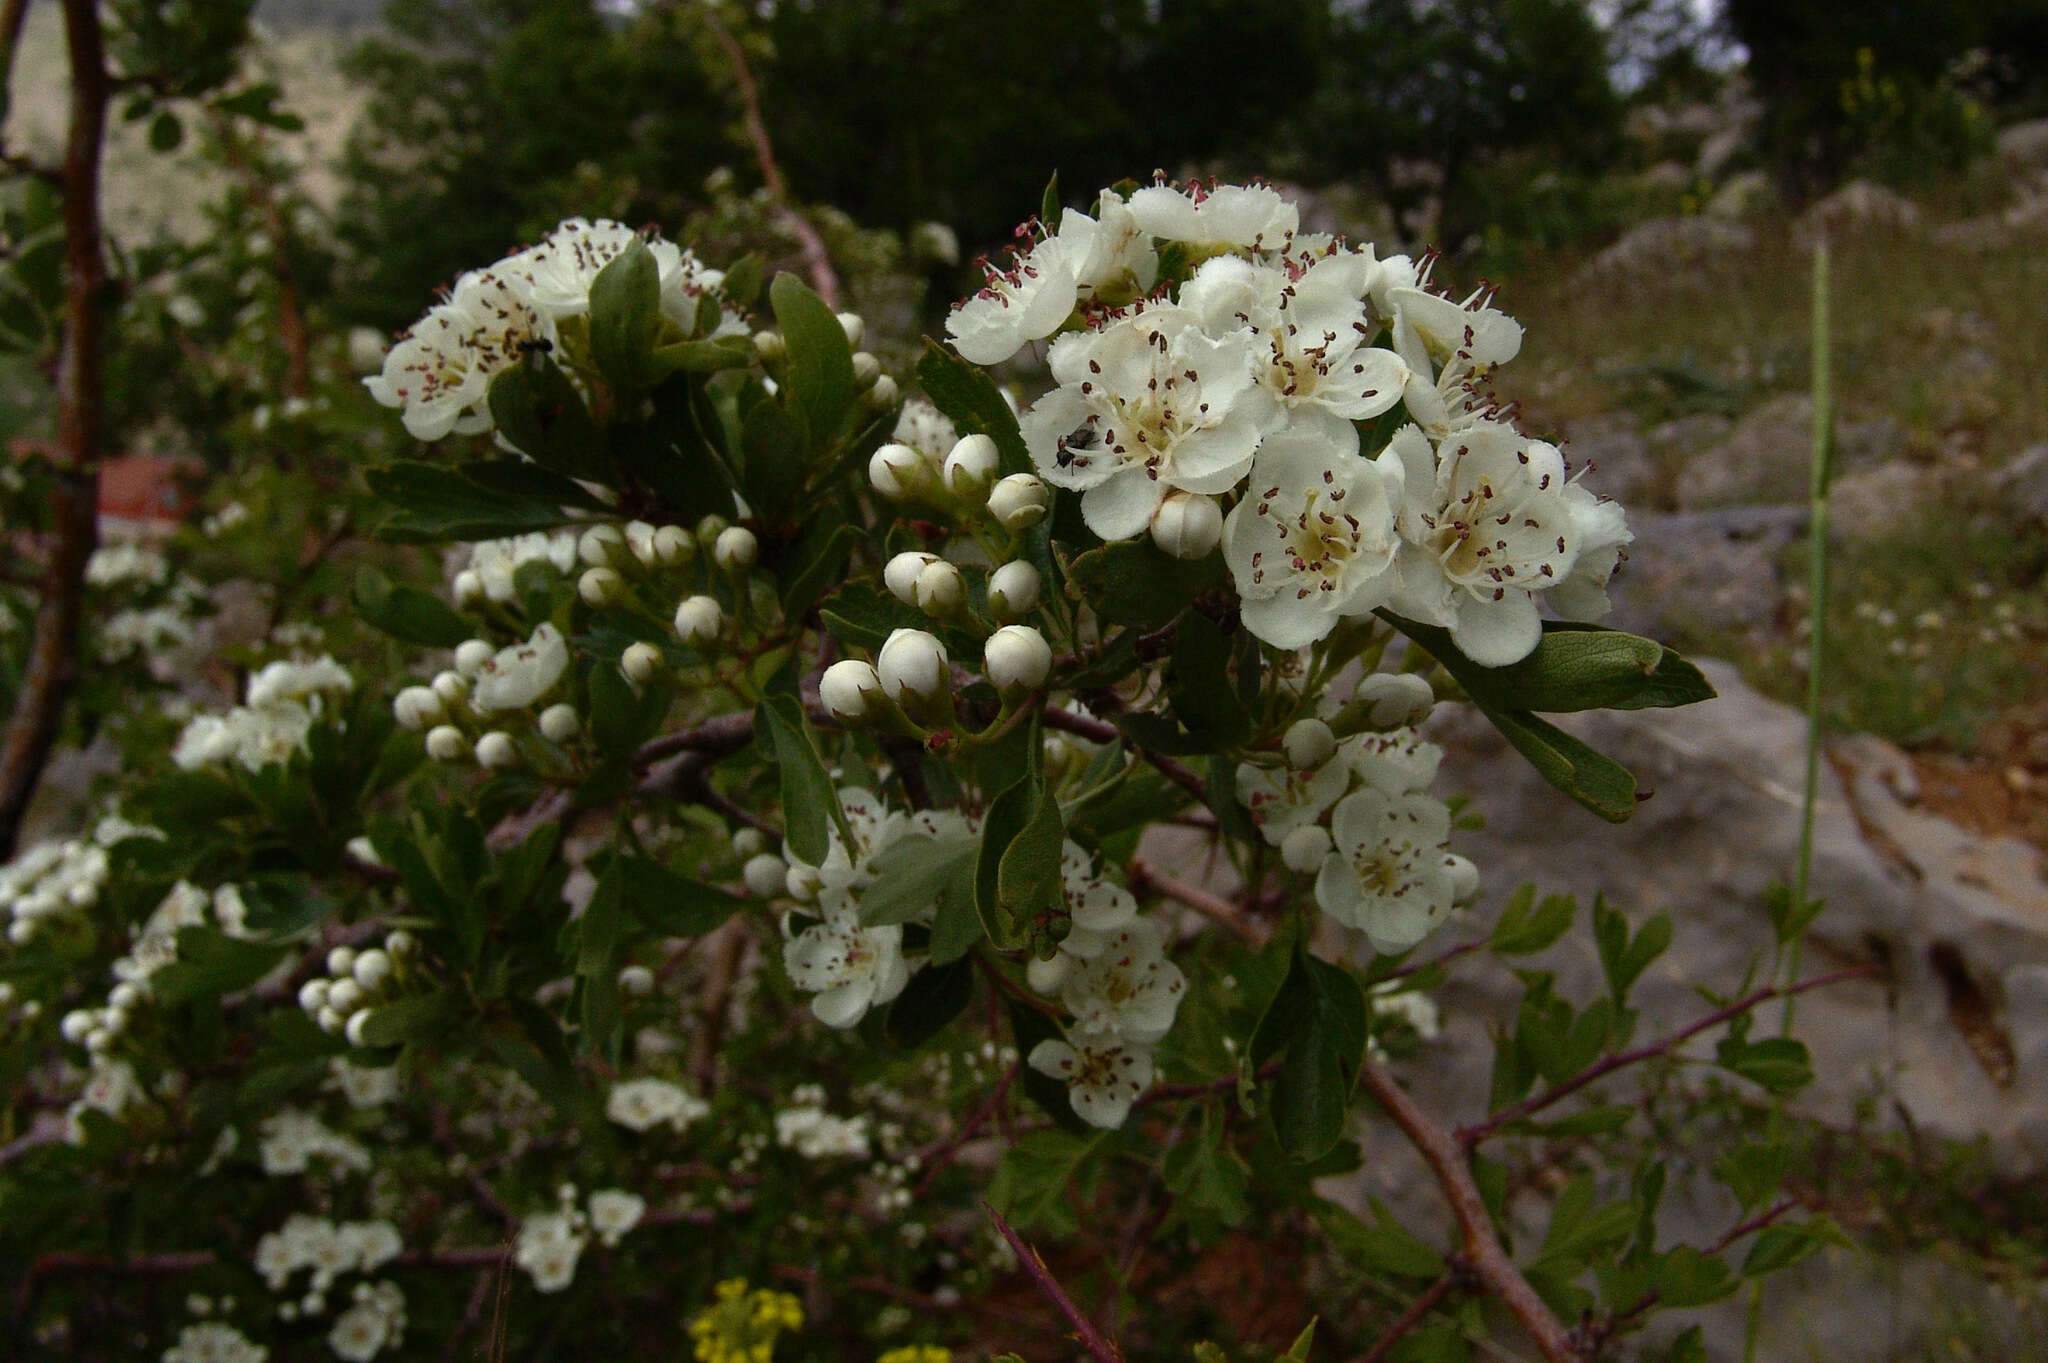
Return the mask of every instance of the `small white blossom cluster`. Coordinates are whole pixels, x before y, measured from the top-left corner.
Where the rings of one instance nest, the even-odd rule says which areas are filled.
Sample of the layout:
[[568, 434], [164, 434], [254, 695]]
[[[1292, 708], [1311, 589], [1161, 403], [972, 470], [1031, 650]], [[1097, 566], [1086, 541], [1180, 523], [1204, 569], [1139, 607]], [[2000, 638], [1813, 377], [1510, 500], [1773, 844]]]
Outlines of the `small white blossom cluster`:
[[264, 1173], [273, 1176], [306, 1173], [316, 1161], [323, 1161], [336, 1172], [367, 1172], [371, 1166], [370, 1153], [358, 1142], [325, 1126], [316, 1116], [289, 1106], [262, 1120], [258, 1127], [259, 1155]]
[[568, 643], [554, 623], [542, 621], [527, 639], [500, 649], [484, 639], [469, 639], [454, 649], [454, 668], [437, 673], [430, 685], [406, 686], [394, 699], [394, 716], [404, 728], [425, 732], [428, 756], [443, 762], [474, 760], [487, 768], [500, 769], [520, 765], [518, 741], [511, 730], [515, 722], [549, 731], [560, 724], [549, 719], [559, 710], [567, 714], [567, 735], [576, 731], [576, 714], [571, 706], [552, 706], [536, 719], [533, 708], [560, 684], [571, 662]]
[[110, 815], [100, 820], [89, 839], [55, 840], [37, 843], [0, 868], [0, 915], [6, 916], [8, 941], [17, 946], [29, 943], [48, 925], [81, 917], [96, 904], [109, 876], [109, 848], [130, 837], [162, 838], [162, 832]]
[[[403, 1241], [395, 1225], [381, 1220], [336, 1223], [325, 1218], [295, 1212], [280, 1229], [262, 1235], [254, 1252], [253, 1265], [273, 1293], [290, 1290], [292, 1278], [301, 1270], [310, 1270], [309, 1292], [325, 1296], [344, 1273], [368, 1274], [397, 1259], [403, 1250]], [[301, 1304], [301, 1309], [314, 1314], [324, 1311], [324, 1305]]]
[[214, 926], [230, 936], [247, 937], [247, 908], [236, 885], [221, 885], [210, 893], [181, 880], [169, 891], [139, 931], [127, 952], [114, 960], [110, 969], [116, 980], [101, 1007], [73, 1009], [60, 1022], [60, 1035], [98, 1057], [112, 1049], [150, 998], [150, 978], [177, 958], [177, 932], [191, 926]]
[[[1363, 931], [1376, 951], [1394, 953], [1412, 948], [1477, 891], [1478, 873], [1470, 861], [1449, 851], [1450, 811], [1444, 802], [1427, 793], [1442, 759], [1441, 749], [1402, 726], [1385, 733], [1363, 732], [1339, 741], [1326, 721], [1311, 717], [1296, 722], [1285, 735], [1286, 766], [1272, 768], [1242, 763], [1236, 774], [1237, 797], [1266, 841], [1279, 849], [1288, 868], [1315, 875], [1316, 902], [1339, 923]], [[1427, 686], [1418, 678], [1381, 675], [1365, 679], [1391, 693], [1419, 686], [1423, 695], [1413, 698], [1426, 708]], [[1381, 711], [1416, 715], [1405, 698], [1390, 693]]]
[[250, 513], [246, 505], [238, 500], [230, 500], [201, 520], [200, 528], [202, 535], [209, 539], [217, 539], [250, 520]]
[[86, 1134], [83, 1119], [86, 1112], [97, 1112], [109, 1118], [118, 1118], [133, 1104], [146, 1096], [132, 1066], [127, 1061], [95, 1054], [90, 1073], [77, 1099], [68, 1106], [66, 1114], [66, 1139], [73, 1144], [83, 1144]]
[[[1268, 186], [1152, 185], [1124, 198], [1104, 190], [1093, 216], [1070, 211], [956, 309], [947, 325], [963, 358], [990, 365], [1056, 333], [1047, 358], [1057, 386], [1024, 413], [1020, 429], [1045, 482], [1079, 493], [1085, 523], [1106, 541], [1149, 533], [1166, 552], [1193, 560], [1222, 544], [1248, 629], [1275, 647], [1297, 648], [1325, 637], [1339, 620], [1385, 608], [1446, 629], [1474, 661], [1500, 667], [1526, 656], [1539, 641], [1538, 597], [1571, 619], [1595, 618], [1606, 611], [1605, 587], [1630, 536], [1622, 510], [1571, 481], [1557, 448], [1517, 433], [1484, 388], [1493, 370], [1518, 352], [1523, 331], [1479, 293], [1459, 302], [1430, 291], [1431, 260], [1387, 257], [1299, 228], [1297, 208]], [[1382, 450], [1362, 450], [1358, 425], [1404, 406], [1410, 420]], [[1173, 243], [1198, 264], [1185, 282], [1159, 284], [1160, 243]]]
[[88, 559], [84, 572], [84, 580], [87, 585], [102, 589], [135, 585], [144, 586], [161, 585], [169, 579], [171, 565], [159, 551], [131, 540], [124, 540], [99, 547]]
[[336, 1316], [327, 1338], [330, 1350], [347, 1363], [368, 1363], [387, 1347], [396, 1351], [402, 1341], [407, 1322], [405, 1296], [394, 1282], [383, 1280], [375, 1283], [360, 1282], [354, 1287], [350, 1305]]
[[645, 1199], [621, 1189], [602, 1189], [589, 1195], [588, 1210], [577, 1207], [578, 1189], [572, 1184], [564, 1184], [557, 1190], [558, 1209], [532, 1215], [521, 1222], [515, 1242], [514, 1262], [531, 1277], [537, 1290], [547, 1294], [562, 1290], [572, 1283], [579, 1260], [594, 1231], [606, 1247], [613, 1247], [641, 1221], [646, 1209]]
[[[451, 293], [403, 334], [385, 357], [381, 372], [363, 381], [378, 403], [401, 410], [407, 432], [424, 442], [491, 429], [488, 396], [491, 379], [535, 349], [551, 349], [562, 340], [561, 322], [588, 314], [590, 288], [600, 271], [638, 237], [649, 247], [657, 264], [662, 314], [687, 336], [697, 331], [700, 299], [718, 298], [724, 272], [707, 267], [690, 252], [656, 236], [642, 236], [615, 221], [565, 220], [537, 245], [459, 277]], [[736, 309], [720, 302], [711, 336], [746, 335], [746, 320]]]
[[679, 1135], [693, 1123], [709, 1113], [709, 1105], [679, 1085], [656, 1078], [643, 1078], [619, 1083], [613, 1086], [607, 1099], [606, 1112], [608, 1120], [637, 1132], [644, 1132], [665, 1125]]
[[830, 1113], [824, 1108], [825, 1096], [822, 1086], [802, 1085], [791, 1093], [791, 1106], [777, 1111], [774, 1118], [777, 1145], [793, 1151], [806, 1160], [837, 1158], [866, 1159], [871, 1150], [868, 1118], [864, 1114], [841, 1118]]
[[1164, 931], [1140, 914], [1131, 893], [1100, 875], [1087, 851], [1070, 840], [1063, 849], [1062, 874], [1071, 927], [1052, 957], [1031, 962], [1026, 977], [1037, 992], [1057, 998], [1071, 1019], [1063, 1038], [1040, 1041], [1026, 1059], [1033, 1068], [1068, 1084], [1070, 1105], [1083, 1120], [1103, 1128], [1121, 1127], [1137, 1098], [1154, 1078], [1153, 1047], [1169, 1032], [1187, 984], [1183, 974], [1166, 956]]
[[1375, 1024], [1368, 1042], [1368, 1055], [1383, 1062], [1387, 1056], [1379, 1043], [1385, 1024], [1410, 1030], [1420, 1042], [1434, 1040], [1441, 1035], [1441, 1016], [1435, 1001], [1422, 991], [1402, 988], [1403, 980], [1389, 980], [1368, 990], [1368, 1002]]
[[[797, 988], [814, 992], [811, 1011], [828, 1026], [850, 1029], [873, 1007], [890, 1002], [902, 992], [914, 967], [902, 952], [903, 925], [867, 926], [860, 912], [860, 893], [875, 881], [874, 858], [906, 836], [916, 834], [942, 841], [973, 837], [977, 824], [966, 815], [955, 811], [924, 811], [912, 814], [892, 809], [874, 792], [849, 787], [838, 794], [853, 841], [850, 846], [832, 829], [825, 859], [815, 867], [786, 848], [785, 893], [817, 915], [815, 921], [790, 937], [784, 948], [784, 965]], [[936, 903], [907, 921], [930, 924]]]
[[341, 1057], [332, 1057], [328, 1065], [329, 1074], [322, 1087], [341, 1094], [350, 1107], [358, 1109], [381, 1107], [396, 1101], [400, 1092], [397, 1067], [393, 1066], [380, 1067], [355, 1065]]
[[270, 1350], [249, 1340], [240, 1330], [224, 1322], [207, 1321], [182, 1327], [177, 1343], [165, 1350], [161, 1356], [161, 1363], [267, 1363]]
[[0, 980], [0, 1028], [32, 1023], [41, 1017], [42, 1010], [41, 1000], [33, 998], [22, 998], [11, 981]]
[[417, 950], [417, 940], [407, 929], [399, 928], [387, 933], [381, 946], [361, 949], [345, 945], [333, 947], [325, 957], [326, 974], [306, 981], [298, 990], [297, 1003], [328, 1034], [345, 1036], [351, 1045], [365, 1046], [365, 1029], [375, 1014], [375, 1005], [387, 1001], [404, 982], [408, 965]]
[[331, 701], [353, 690], [353, 678], [331, 656], [308, 661], [272, 661], [248, 680], [244, 704], [222, 713], [201, 715], [188, 722], [173, 749], [172, 759], [179, 768], [189, 770], [233, 762], [252, 772], [274, 763], [286, 761], [303, 749], [313, 725], [322, 717]]
[[452, 586], [457, 605], [466, 607], [485, 601], [504, 604], [515, 600], [517, 573], [529, 563], [540, 563], [566, 577], [576, 566], [578, 537], [572, 529], [548, 533], [537, 532], [474, 544], [466, 566], [455, 574]]

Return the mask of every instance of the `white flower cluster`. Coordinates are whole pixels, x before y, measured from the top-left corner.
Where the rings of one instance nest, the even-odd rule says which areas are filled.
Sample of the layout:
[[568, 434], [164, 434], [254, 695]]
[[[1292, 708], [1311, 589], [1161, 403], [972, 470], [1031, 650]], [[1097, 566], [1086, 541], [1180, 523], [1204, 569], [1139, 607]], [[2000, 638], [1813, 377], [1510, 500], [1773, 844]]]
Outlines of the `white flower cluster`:
[[[1024, 413], [1020, 429], [1045, 481], [1080, 494], [1085, 523], [1107, 541], [1149, 533], [1169, 554], [1198, 559], [1222, 543], [1249, 629], [1275, 647], [1296, 648], [1325, 637], [1338, 621], [1384, 607], [1446, 629], [1473, 660], [1498, 667], [1525, 657], [1539, 639], [1538, 596], [1570, 618], [1595, 618], [1606, 610], [1605, 586], [1631, 536], [1621, 510], [1570, 481], [1560, 452], [1513, 429], [1485, 391], [1491, 372], [1519, 351], [1522, 329], [1478, 294], [1458, 303], [1429, 291], [1431, 262], [1389, 257], [1299, 228], [1297, 208], [1267, 186], [1157, 185], [1124, 198], [1104, 190], [1093, 216], [1068, 210], [1055, 234], [1043, 234], [948, 320], [959, 353], [975, 363], [999, 363], [1028, 342], [1056, 336], [1047, 359], [1058, 386]], [[1359, 425], [1404, 405], [1410, 420], [1383, 450], [1361, 450]], [[1177, 289], [1157, 284], [1162, 242], [1201, 262]]]
[[[972, 837], [977, 827], [969, 817], [956, 811], [925, 811], [914, 814], [893, 810], [875, 793], [851, 787], [838, 793], [853, 840], [851, 847], [833, 829], [824, 861], [814, 866], [784, 847], [788, 865], [783, 888], [789, 897], [809, 907], [818, 920], [793, 935], [784, 946], [784, 964], [797, 988], [815, 992], [811, 1011], [828, 1026], [850, 1029], [872, 1008], [896, 999], [908, 982], [914, 965], [902, 953], [902, 925], [867, 926], [861, 915], [859, 896], [875, 879], [873, 859], [907, 835], [919, 834], [943, 841]], [[929, 924], [937, 904], [907, 921]]]
[[161, 1363], [267, 1363], [270, 1350], [251, 1341], [236, 1328], [223, 1322], [208, 1321], [182, 1327], [176, 1344], [166, 1349], [161, 1356]]
[[188, 926], [215, 926], [230, 936], [247, 936], [247, 908], [236, 885], [221, 885], [210, 893], [181, 880], [169, 891], [139, 931], [125, 954], [115, 959], [110, 969], [116, 980], [103, 1007], [72, 1009], [59, 1023], [63, 1039], [85, 1047], [96, 1059], [111, 1050], [149, 999], [149, 979], [177, 957], [177, 932]]
[[[259, 1238], [252, 1264], [273, 1292], [287, 1291], [294, 1275], [303, 1269], [310, 1270], [309, 1291], [325, 1295], [344, 1273], [370, 1273], [398, 1258], [404, 1248], [401, 1236], [394, 1224], [382, 1220], [338, 1223], [316, 1216], [294, 1213], [281, 1228]], [[324, 1309], [324, 1305], [303, 1308], [315, 1313]]]
[[557, 1191], [558, 1209], [529, 1216], [521, 1224], [515, 1241], [514, 1262], [529, 1274], [538, 1290], [547, 1294], [565, 1289], [573, 1281], [577, 1265], [593, 1231], [607, 1248], [613, 1247], [642, 1220], [646, 1209], [645, 1199], [621, 1189], [602, 1189], [589, 1195], [587, 1211], [577, 1206], [578, 1189], [572, 1184], [564, 1184]]
[[7, 921], [7, 939], [15, 945], [26, 945], [49, 924], [81, 917], [97, 902], [109, 876], [109, 848], [130, 837], [162, 838], [162, 832], [110, 815], [100, 820], [90, 838], [40, 842], [0, 868], [0, 913]]
[[[1289, 869], [1316, 875], [1315, 892], [1319, 905], [1341, 924], [1363, 931], [1376, 951], [1392, 953], [1412, 948], [1440, 924], [1455, 904], [1469, 900], [1477, 890], [1478, 874], [1470, 861], [1449, 851], [1450, 811], [1444, 802], [1426, 793], [1440, 765], [1442, 750], [1405, 726], [1386, 733], [1358, 733], [1339, 742], [1325, 720], [1307, 717], [1291, 727], [1284, 741], [1289, 763], [1280, 769], [1241, 763], [1236, 774], [1237, 796], [1268, 843], [1279, 848]], [[1397, 699], [1383, 703], [1414, 713]]]
[[350, 1107], [358, 1109], [381, 1107], [396, 1101], [401, 1090], [396, 1066], [375, 1067], [354, 1065], [342, 1057], [332, 1057], [328, 1065], [329, 1074], [322, 1087], [341, 1094]]
[[643, 1078], [619, 1083], [613, 1086], [607, 1099], [606, 1114], [610, 1121], [634, 1131], [645, 1132], [663, 1124], [679, 1135], [710, 1111], [709, 1105], [678, 1084], [655, 1078]]
[[385, 935], [382, 946], [360, 949], [344, 945], [332, 948], [325, 959], [327, 974], [305, 981], [296, 996], [300, 1007], [331, 1035], [344, 1035], [351, 1045], [362, 1046], [376, 1004], [387, 999], [404, 981], [407, 965], [417, 950], [417, 939], [401, 927]]
[[824, 1107], [825, 1095], [821, 1086], [802, 1085], [791, 1093], [791, 1106], [777, 1111], [774, 1116], [776, 1144], [808, 1160], [835, 1158], [866, 1159], [871, 1149], [868, 1118], [864, 1115], [841, 1117], [829, 1113]]
[[457, 604], [465, 607], [484, 601], [506, 604], [514, 601], [518, 570], [530, 563], [542, 563], [564, 577], [575, 569], [578, 539], [574, 530], [562, 530], [551, 533], [537, 532], [474, 544], [466, 566], [455, 574], [452, 585]]
[[517, 740], [505, 725], [518, 718], [547, 732], [562, 731], [565, 737], [574, 734], [578, 721], [573, 707], [551, 706], [536, 721], [531, 709], [560, 683], [570, 664], [569, 644], [554, 624], [544, 621], [523, 641], [498, 649], [485, 639], [469, 639], [454, 649], [454, 668], [437, 674], [430, 685], [405, 687], [394, 699], [394, 715], [402, 726], [416, 731], [425, 730], [427, 754], [439, 761], [475, 760], [487, 768], [509, 768], [520, 762]]
[[183, 770], [190, 770], [234, 761], [251, 772], [288, 759], [304, 748], [313, 724], [324, 714], [330, 701], [353, 690], [353, 678], [331, 656], [308, 661], [272, 661], [248, 680], [244, 704], [220, 714], [200, 715], [187, 723], [172, 751], [172, 761]]
[[85, 1141], [84, 1114], [89, 1111], [100, 1113], [110, 1118], [118, 1118], [134, 1103], [144, 1097], [145, 1093], [132, 1066], [126, 1061], [95, 1054], [91, 1071], [79, 1097], [68, 1106], [66, 1116], [66, 1139], [73, 1144], [81, 1144]]
[[103, 589], [132, 585], [148, 586], [164, 584], [170, 573], [169, 563], [159, 551], [131, 540], [124, 540], [99, 547], [88, 559], [84, 572], [84, 580], [87, 585]]
[[1063, 1039], [1039, 1041], [1026, 1059], [1033, 1068], [1067, 1083], [1074, 1112], [1090, 1124], [1106, 1128], [1121, 1127], [1135, 1099], [1153, 1082], [1153, 1046], [1169, 1032], [1187, 984], [1182, 972], [1165, 956], [1166, 936], [1156, 924], [1139, 916], [1135, 898], [1099, 874], [1086, 850], [1069, 840], [1062, 851], [1062, 876], [1072, 926], [1051, 959], [1034, 960], [1027, 969], [1028, 982], [1039, 992], [1057, 998], [1071, 1019]]
[[333, 1171], [366, 1172], [372, 1167], [369, 1152], [354, 1139], [329, 1129], [311, 1114], [289, 1106], [266, 1118], [258, 1125], [259, 1153], [263, 1171], [272, 1176], [306, 1173], [316, 1160], [325, 1161]]
[[[381, 372], [363, 380], [373, 397], [383, 406], [402, 409], [406, 431], [424, 442], [491, 428], [487, 403], [490, 379], [534, 349], [552, 349], [561, 338], [561, 322], [588, 313], [590, 288], [601, 270], [639, 236], [653, 253], [658, 271], [662, 313], [687, 335], [697, 330], [700, 299], [719, 296], [724, 274], [703, 264], [691, 253], [657, 236], [642, 236], [615, 221], [572, 219], [563, 222], [540, 243], [459, 278], [450, 294], [403, 334], [385, 357]], [[745, 317], [721, 301], [712, 336], [747, 334]]]
[[375, 1283], [360, 1282], [354, 1287], [350, 1306], [337, 1315], [327, 1337], [330, 1350], [347, 1363], [368, 1363], [387, 1347], [396, 1351], [401, 1344], [407, 1322], [405, 1296], [394, 1282], [383, 1280]]

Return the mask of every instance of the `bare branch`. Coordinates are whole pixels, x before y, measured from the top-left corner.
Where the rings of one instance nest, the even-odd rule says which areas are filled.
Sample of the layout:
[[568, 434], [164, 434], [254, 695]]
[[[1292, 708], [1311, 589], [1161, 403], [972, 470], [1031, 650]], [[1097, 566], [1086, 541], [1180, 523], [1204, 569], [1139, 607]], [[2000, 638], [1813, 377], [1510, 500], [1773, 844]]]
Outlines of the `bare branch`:
[[1355, 1363], [1380, 1363], [1402, 1339], [1421, 1323], [1452, 1290], [1458, 1282], [1458, 1274], [1448, 1273], [1432, 1283], [1374, 1343]]
[[1078, 1307], [1059, 1284], [1035, 1249], [1024, 1242], [993, 1206], [985, 1202], [983, 1207], [996, 1229], [1016, 1255], [1025, 1272], [1074, 1328], [1075, 1337], [1097, 1363], [1124, 1363], [1124, 1356], [1115, 1344], [1104, 1337], [1093, 1323]]
[[1182, 881], [1160, 870], [1142, 858], [1134, 857], [1127, 866], [1128, 888], [1136, 895], [1149, 889], [1177, 902], [1226, 928], [1248, 943], [1263, 944], [1271, 934], [1245, 921], [1236, 906], [1206, 890]]
[[[1121, 732], [1112, 724], [1068, 711], [1048, 707], [1043, 711], [1042, 720], [1045, 727], [1070, 733], [1100, 743], [1122, 740]], [[1201, 802], [1206, 802], [1207, 790], [1205, 782], [1193, 771], [1172, 759], [1137, 747], [1138, 755]]]

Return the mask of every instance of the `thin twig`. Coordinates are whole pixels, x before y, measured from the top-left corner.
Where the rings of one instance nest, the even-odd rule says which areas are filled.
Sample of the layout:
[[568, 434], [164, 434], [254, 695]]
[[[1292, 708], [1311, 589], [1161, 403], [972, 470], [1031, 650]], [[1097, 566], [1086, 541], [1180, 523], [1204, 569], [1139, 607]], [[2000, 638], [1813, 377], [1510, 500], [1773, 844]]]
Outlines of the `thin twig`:
[[1062, 1288], [1035, 1249], [1025, 1243], [992, 1205], [984, 1202], [983, 1208], [997, 1230], [1018, 1258], [1020, 1265], [1037, 1286], [1074, 1328], [1074, 1337], [1098, 1363], [1124, 1363], [1123, 1355], [1115, 1343], [1105, 1338]]
[[1434, 1174], [1461, 1232], [1462, 1256], [1477, 1277], [1512, 1313], [1549, 1363], [1577, 1363], [1580, 1358], [1565, 1329], [1504, 1251], [1468, 1165], [1468, 1151], [1448, 1132], [1435, 1124], [1382, 1067], [1368, 1061], [1361, 1070], [1361, 1083], [1417, 1149]]
[[989, 1123], [1006, 1101], [1011, 1088], [1023, 1068], [1024, 1062], [1021, 1058], [1008, 1068], [985, 1102], [967, 1119], [953, 1135], [921, 1152], [919, 1159], [925, 1170], [913, 1192], [913, 1200], [921, 1200], [953, 1157]]
[[1725, 1023], [1773, 998], [1794, 996], [1814, 989], [1877, 973], [1879, 966], [1867, 964], [1847, 968], [1785, 987], [1766, 986], [1658, 1040], [1633, 1049], [1609, 1055], [1565, 1081], [1489, 1116], [1484, 1121], [1458, 1129], [1458, 1140], [1468, 1151], [1503, 1127], [1521, 1121], [1619, 1069], [1671, 1052], [1690, 1038]]
[[[1123, 740], [1121, 732], [1112, 724], [1068, 711], [1048, 707], [1043, 711], [1042, 722], [1046, 728], [1067, 732], [1100, 743]], [[1197, 800], [1206, 803], [1207, 787], [1203, 779], [1190, 769], [1168, 757], [1142, 748], [1136, 748], [1138, 755], [1172, 781], [1195, 796]]]
[[1458, 1274], [1447, 1273], [1431, 1284], [1375, 1342], [1355, 1363], [1378, 1363], [1447, 1296], [1458, 1282]]
[[1208, 891], [1175, 878], [1140, 857], [1133, 857], [1127, 866], [1127, 886], [1133, 894], [1142, 894], [1148, 888], [1191, 909], [1226, 928], [1248, 943], [1260, 946], [1271, 935], [1246, 922], [1235, 905]]
[[[1584, 1351], [1588, 1357], [1596, 1357], [1609, 1339], [1626, 1329], [1630, 1323], [1657, 1303], [1661, 1295], [1656, 1288], [1650, 1288], [1625, 1309], [1612, 1313], [1596, 1324], [1584, 1324], [1579, 1331]], [[1739, 1239], [1768, 1227], [1803, 1204], [1801, 1198], [1785, 1198], [1768, 1210], [1735, 1226], [1702, 1251], [1707, 1258], [1718, 1255]]]

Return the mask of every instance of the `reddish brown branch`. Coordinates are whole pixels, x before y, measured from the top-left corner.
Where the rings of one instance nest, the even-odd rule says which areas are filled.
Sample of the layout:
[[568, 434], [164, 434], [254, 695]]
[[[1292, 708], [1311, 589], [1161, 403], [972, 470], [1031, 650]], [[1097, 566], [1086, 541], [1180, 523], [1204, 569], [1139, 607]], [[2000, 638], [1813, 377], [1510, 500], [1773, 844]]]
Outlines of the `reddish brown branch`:
[[1236, 906], [1209, 891], [1182, 881], [1160, 870], [1143, 859], [1134, 857], [1127, 867], [1128, 887], [1133, 894], [1141, 894], [1150, 889], [1191, 909], [1231, 931], [1244, 941], [1257, 945], [1263, 944], [1270, 934], [1244, 921]]
[[1115, 1343], [1105, 1338], [1089, 1318], [1083, 1313], [1059, 1284], [1035, 1249], [1027, 1245], [991, 1204], [983, 1203], [984, 1210], [999, 1233], [1017, 1256], [1020, 1265], [1038, 1288], [1074, 1328], [1074, 1337], [1097, 1363], [1124, 1363], [1123, 1355]]
[[1796, 996], [1806, 991], [1877, 973], [1877, 965], [1867, 964], [1848, 968], [1791, 985], [1764, 987], [1658, 1040], [1630, 1050], [1609, 1055], [1569, 1079], [1489, 1116], [1484, 1121], [1458, 1129], [1458, 1140], [1469, 1151], [1502, 1128], [1525, 1119], [1615, 1071], [1670, 1052], [1697, 1035], [1725, 1023], [1771, 999]]
[[1361, 1082], [1427, 1162], [1460, 1229], [1462, 1247], [1461, 1256], [1488, 1290], [1500, 1299], [1550, 1363], [1577, 1363], [1580, 1357], [1563, 1326], [1504, 1251], [1468, 1165], [1468, 1152], [1451, 1134], [1435, 1124], [1383, 1069], [1369, 1061], [1361, 1070]]
[[[1122, 734], [1114, 725], [1094, 718], [1048, 707], [1043, 711], [1042, 722], [1046, 728], [1067, 732], [1100, 743], [1122, 741]], [[1206, 804], [1207, 788], [1202, 778], [1190, 769], [1168, 757], [1137, 747], [1138, 755], [1168, 778]]]
[[1026, 1063], [1020, 1059], [1008, 1068], [988, 1098], [953, 1135], [922, 1152], [920, 1160], [925, 1169], [913, 1193], [913, 1199], [922, 1199], [936, 1179], [962, 1147], [981, 1133], [1005, 1103], [1012, 1086]]
[[55, 482], [52, 494], [52, 545], [25, 672], [0, 744], [0, 862], [12, 858], [20, 825], [48, 762], [76, 676], [85, 566], [96, 546], [99, 467], [103, 452], [103, 294], [106, 278], [99, 207], [100, 163], [109, 90], [97, 9], [92, 0], [63, 0], [71, 78], [70, 125], [62, 174], [66, 265], [64, 326], [57, 360]]
[[1380, 1363], [1402, 1339], [1421, 1323], [1449, 1294], [1459, 1280], [1456, 1274], [1448, 1273], [1432, 1283], [1374, 1343], [1355, 1363]]

